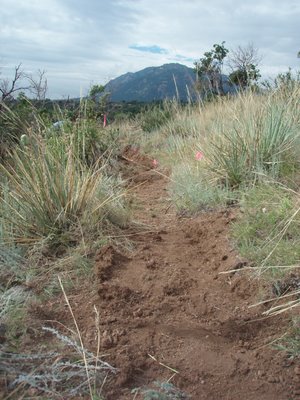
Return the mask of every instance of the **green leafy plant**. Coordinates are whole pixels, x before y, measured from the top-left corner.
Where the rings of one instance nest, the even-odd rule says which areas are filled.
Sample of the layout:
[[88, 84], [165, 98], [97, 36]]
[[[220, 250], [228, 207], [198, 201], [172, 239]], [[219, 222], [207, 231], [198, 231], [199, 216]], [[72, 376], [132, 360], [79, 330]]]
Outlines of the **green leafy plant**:
[[208, 92], [208, 94], [213, 94], [215, 95], [224, 94], [223, 81], [222, 76], [222, 72], [224, 60], [228, 54], [229, 50], [225, 48], [225, 40], [220, 44], [214, 44], [212, 50], [208, 52], [205, 52], [203, 57], [199, 61], [194, 63], [196, 75], [200, 78], [200, 83], [198, 80], [198, 83], [202, 92]]

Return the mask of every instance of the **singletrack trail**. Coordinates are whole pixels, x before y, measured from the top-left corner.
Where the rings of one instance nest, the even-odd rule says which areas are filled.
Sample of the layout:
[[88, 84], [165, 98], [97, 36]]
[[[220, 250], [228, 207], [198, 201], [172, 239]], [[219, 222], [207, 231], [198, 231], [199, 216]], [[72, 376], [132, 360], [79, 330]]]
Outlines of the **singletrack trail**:
[[[170, 382], [196, 400], [295, 400], [300, 398], [300, 369], [295, 360], [288, 360], [286, 356], [268, 345], [287, 332], [288, 316], [284, 315], [271, 318], [262, 318], [263, 306], [248, 308], [261, 299], [256, 280], [241, 269], [247, 263], [239, 257], [229, 239], [230, 225], [235, 218], [238, 210], [233, 208], [202, 213], [195, 217], [184, 215], [178, 216], [169, 201], [167, 189], [168, 179], [160, 170], [153, 167], [152, 160], [142, 155], [135, 149], [127, 148], [123, 155], [124, 174], [127, 179], [135, 210], [134, 219], [142, 225], [124, 232], [133, 243], [133, 251], [126, 251], [114, 245], [107, 245], [98, 250], [95, 259], [93, 280], [87, 279], [75, 290], [68, 290], [69, 301], [73, 308], [85, 345], [95, 351], [96, 336], [94, 306], [99, 311], [101, 336], [100, 351], [101, 358], [120, 370], [118, 374], [106, 382], [103, 388], [104, 400], [143, 400], [141, 391], [134, 394], [132, 390], [136, 388], [147, 388], [155, 381]], [[67, 327], [73, 324], [62, 294], [40, 308], [40, 319], [62, 321]], [[230, 270], [237, 270], [229, 274], [219, 274]]]
[[[286, 317], [261, 318], [262, 308], [248, 308], [258, 300], [257, 285], [254, 279], [238, 271], [244, 264], [233, 249], [228, 236], [229, 227], [237, 211], [233, 209], [204, 213], [194, 218], [177, 216], [170, 205], [166, 188], [168, 181], [160, 172], [151, 168], [151, 161], [129, 149], [124, 157], [128, 164], [130, 181], [134, 192], [136, 207], [135, 219], [149, 227], [135, 237], [135, 252], [130, 256], [125, 256], [110, 245], [99, 251], [95, 267], [98, 285], [98, 304], [102, 314], [103, 348], [109, 351], [111, 362], [120, 369], [117, 385], [113, 383], [107, 399], [133, 399], [129, 389], [146, 386], [155, 380], [166, 381], [173, 375], [171, 382], [196, 400], [259, 400], [293, 399], [293, 367], [288, 366], [282, 354], [270, 348], [268, 344], [283, 334], [286, 328]], [[219, 274], [220, 272], [235, 269], [239, 272], [232, 274]]]

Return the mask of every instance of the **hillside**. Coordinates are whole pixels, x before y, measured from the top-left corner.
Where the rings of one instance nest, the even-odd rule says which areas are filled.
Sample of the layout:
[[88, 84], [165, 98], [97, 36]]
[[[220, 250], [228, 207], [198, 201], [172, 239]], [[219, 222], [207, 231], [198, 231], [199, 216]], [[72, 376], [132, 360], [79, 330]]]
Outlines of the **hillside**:
[[[194, 98], [196, 94], [195, 89], [195, 73], [193, 69], [181, 64], [175, 63], [171, 63], [156, 67], [150, 67], [134, 73], [129, 72], [110, 81], [106, 86], [106, 93], [110, 93], [109, 101], [114, 102], [128, 102], [132, 101], [143, 102], [150, 102], [176, 98], [186, 102], [190, 97]], [[222, 75], [223, 84], [225, 93], [236, 91], [235, 87], [229, 84], [227, 75]]]
[[114, 102], [125, 101], [132, 101], [147, 102], [163, 100], [167, 98], [170, 99], [177, 97], [176, 88], [177, 87], [179, 97], [182, 101], [187, 100], [187, 87], [192, 93], [195, 80], [195, 74], [192, 68], [189, 68], [183, 65], [174, 63], [172, 64], [168, 64], [158, 67], [150, 67], [134, 73], [127, 73], [110, 81], [106, 86], [106, 92], [110, 92], [110, 101]]

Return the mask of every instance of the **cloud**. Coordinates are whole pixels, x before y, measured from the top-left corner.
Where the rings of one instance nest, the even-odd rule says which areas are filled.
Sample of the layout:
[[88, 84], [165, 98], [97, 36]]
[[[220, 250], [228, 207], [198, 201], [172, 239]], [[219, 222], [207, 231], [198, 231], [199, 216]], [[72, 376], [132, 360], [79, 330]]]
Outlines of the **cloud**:
[[147, 52], [155, 54], [168, 54], [168, 50], [167, 50], [156, 45], [149, 46], [135, 45], [130, 45], [129, 48], [135, 50], [143, 52]]
[[60, 97], [65, 95], [78, 96], [81, 89], [86, 92], [92, 82], [104, 84], [110, 79], [127, 72], [133, 72], [149, 66], [156, 66], [171, 62], [179, 62], [190, 66], [215, 44], [225, 40], [227, 49], [233, 49], [240, 45], [244, 46], [251, 42], [258, 48], [263, 56], [261, 68], [266, 77], [281, 69], [286, 71], [289, 66], [299, 69], [300, 61], [296, 56], [300, 49], [299, 36], [300, 4], [298, 0], [287, 0], [283, 2], [279, 0], [214, 0], [175, 0], [171, 3], [165, 0], [72, 0], [1, 0], [0, 29], [0, 61], [5, 67], [0, 70], [1, 77], [12, 77], [14, 66], [22, 62], [24, 70], [32, 72], [39, 69], [46, 69], [49, 86], [49, 96]]

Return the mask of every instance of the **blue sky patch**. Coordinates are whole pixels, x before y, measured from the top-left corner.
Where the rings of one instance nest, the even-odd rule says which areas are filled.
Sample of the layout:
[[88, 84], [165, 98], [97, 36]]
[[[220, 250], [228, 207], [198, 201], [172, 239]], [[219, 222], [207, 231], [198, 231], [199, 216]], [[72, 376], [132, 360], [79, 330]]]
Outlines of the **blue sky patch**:
[[175, 59], [179, 61], [193, 62], [196, 60], [190, 57], [188, 57], [178, 54], [176, 54], [175, 57]]
[[168, 54], [168, 52], [167, 50], [156, 45], [148, 46], [136, 45], [130, 45], [129, 47], [130, 49], [137, 50], [142, 52], [146, 52], [156, 54]]

